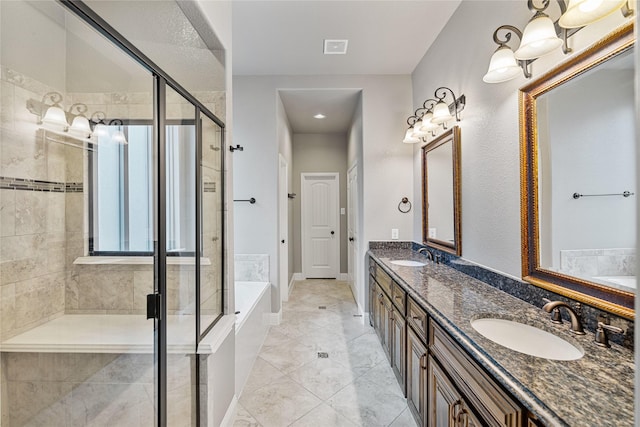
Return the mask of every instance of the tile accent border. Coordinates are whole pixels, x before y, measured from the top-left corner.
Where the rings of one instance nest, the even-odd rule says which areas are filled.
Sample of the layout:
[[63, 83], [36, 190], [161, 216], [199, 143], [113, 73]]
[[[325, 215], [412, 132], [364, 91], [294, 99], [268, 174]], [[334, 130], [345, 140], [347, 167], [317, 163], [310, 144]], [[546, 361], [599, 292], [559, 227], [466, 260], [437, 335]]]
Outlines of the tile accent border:
[[84, 185], [82, 182], [74, 183], [55, 182], [29, 179], [6, 177], [0, 176], [0, 189], [8, 189], [28, 191], [48, 192], [67, 193], [82, 193]]

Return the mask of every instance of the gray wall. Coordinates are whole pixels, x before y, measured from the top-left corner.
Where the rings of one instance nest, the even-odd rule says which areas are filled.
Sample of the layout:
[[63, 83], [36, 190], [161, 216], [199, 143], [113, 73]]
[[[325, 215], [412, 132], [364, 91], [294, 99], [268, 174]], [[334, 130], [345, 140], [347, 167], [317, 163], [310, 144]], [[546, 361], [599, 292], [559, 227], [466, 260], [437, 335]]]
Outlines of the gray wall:
[[[299, 195], [301, 194], [301, 173], [328, 172], [339, 173], [340, 208], [347, 208], [347, 156], [348, 140], [346, 134], [293, 134], [293, 192]], [[302, 272], [301, 245], [301, 197], [296, 197], [293, 202], [293, 238], [294, 272]], [[348, 269], [347, 246], [347, 215], [340, 215], [340, 273], [346, 273]]]
[[[284, 89], [362, 89], [362, 147], [359, 165], [361, 185], [360, 239], [362, 243], [358, 249], [360, 262], [364, 259], [368, 240], [389, 240], [391, 228], [398, 228], [402, 240], [410, 240], [414, 229], [411, 216], [398, 212], [397, 205], [401, 198], [410, 193], [413, 185], [411, 168], [412, 148], [399, 142], [406, 129], [407, 112], [411, 109], [411, 84], [409, 75], [347, 75], [343, 76], [233, 76], [234, 142], [245, 147], [245, 152], [234, 155], [233, 181], [235, 198], [254, 196], [258, 202], [254, 205], [235, 204], [235, 229], [234, 240], [236, 253], [261, 253], [270, 255], [270, 283], [277, 283], [278, 262], [277, 213], [278, 149], [277, 91]], [[272, 287], [272, 312], [280, 311], [280, 289]], [[359, 307], [364, 307], [364, 279], [360, 277], [356, 296]]]
[[[491, 37], [495, 29], [504, 23], [524, 28], [531, 15], [524, 2], [494, 1], [463, 1], [436, 40], [431, 46], [412, 74], [414, 108], [433, 95], [435, 89], [441, 86], [450, 87], [458, 95], [464, 92], [468, 103], [462, 114], [461, 128], [462, 182], [462, 256], [466, 259], [512, 276], [521, 277], [519, 134], [518, 109], [518, 88], [529, 82], [523, 76], [501, 84], [486, 84], [481, 80], [487, 70], [491, 54], [497, 48]], [[616, 13], [578, 32], [569, 42], [576, 54], [624, 22], [620, 13]], [[535, 61], [533, 65], [534, 79], [569, 57], [559, 50]], [[421, 200], [420, 184], [421, 172], [419, 148], [417, 143], [414, 149], [414, 200]], [[421, 241], [421, 205], [414, 202], [414, 240]], [[553, 1], [547, 13], [558, 16], [557, 4]]]

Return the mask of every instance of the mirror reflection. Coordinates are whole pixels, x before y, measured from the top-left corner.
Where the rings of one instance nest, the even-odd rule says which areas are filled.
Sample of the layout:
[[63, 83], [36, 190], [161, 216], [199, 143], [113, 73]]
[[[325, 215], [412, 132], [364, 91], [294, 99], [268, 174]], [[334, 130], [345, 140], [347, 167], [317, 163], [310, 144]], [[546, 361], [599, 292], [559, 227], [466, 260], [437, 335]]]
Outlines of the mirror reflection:
[[540, 267], [624, 291], [636, 292], [636, 217], [634, 99], [634, 50], [628, 50], [537, 98], [537, 122], [539, 157], [538, 179]]
[[454, 127], [423, 147], [423, 239], [426, 244], [461, 256], [460, 233], [460, 186], [459, 182], [460, 154], [460, 127]]

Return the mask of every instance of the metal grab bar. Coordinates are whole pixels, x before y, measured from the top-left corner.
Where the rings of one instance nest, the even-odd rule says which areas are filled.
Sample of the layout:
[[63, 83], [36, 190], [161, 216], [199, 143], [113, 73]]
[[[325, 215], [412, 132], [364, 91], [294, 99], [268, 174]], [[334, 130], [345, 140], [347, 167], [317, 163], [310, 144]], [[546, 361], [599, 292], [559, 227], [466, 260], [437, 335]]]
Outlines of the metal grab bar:
[[244, 199], [234, 199], [234, 202], [249, 202], [250, 204], [254, 204], [256, 203], [256, 199], [252, 197], [252, 198], [246, 200]]
[[595, 194], [583, 194], [577, 193], [577, 192], [572, 195], [573, 199], [578, 199], [582, 197], [590, 197], [611, 196], [622, 196], [626, 198], [627, 197], [634, 195], [635, 193], [627, 191], [622, 192], [624, 193], [617, 193]]

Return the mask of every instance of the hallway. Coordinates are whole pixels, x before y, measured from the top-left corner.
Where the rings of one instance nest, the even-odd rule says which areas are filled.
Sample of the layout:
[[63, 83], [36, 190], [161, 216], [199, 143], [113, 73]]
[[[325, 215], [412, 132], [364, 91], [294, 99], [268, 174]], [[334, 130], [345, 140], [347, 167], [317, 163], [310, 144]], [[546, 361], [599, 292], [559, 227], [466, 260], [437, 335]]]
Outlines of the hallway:
[[281, 324], [271, 328], [240, 398], [234, 426], [282, 427], [287, 426], [375, 426], [414, 427], [415, 423], [378, 339], [369, 324], [363, 325], [361, 317], [354, 316], [357, 310], [348, 282], [316, 279], [295, 282], [289, 301], [283, 303], [283, 318]]

